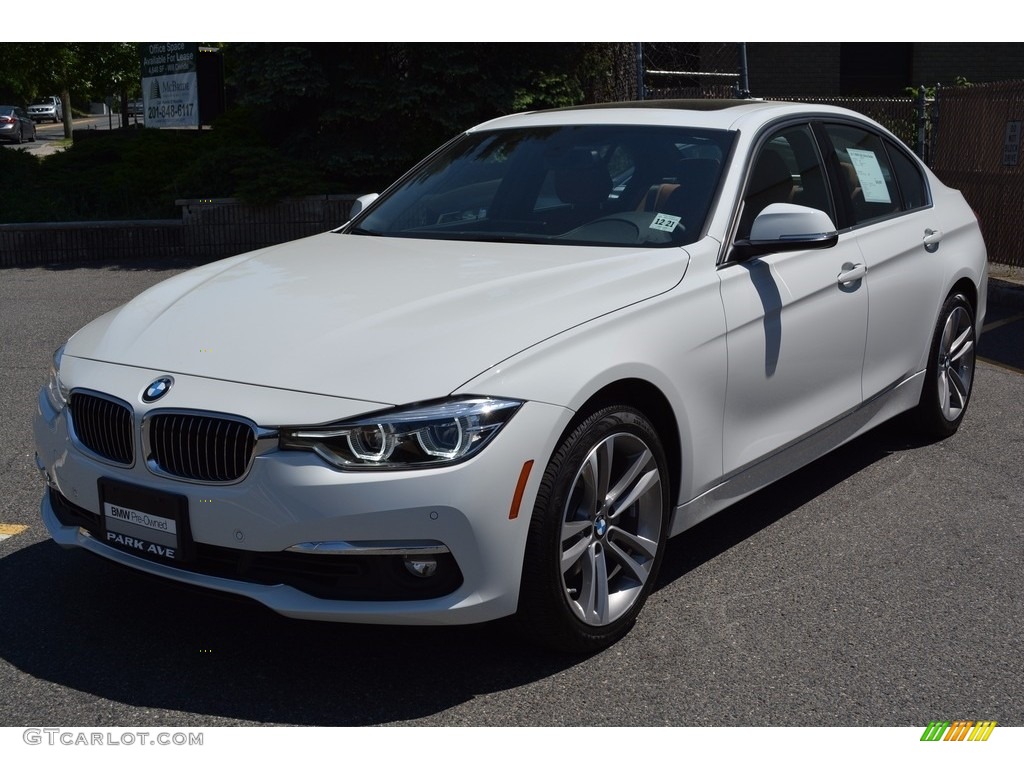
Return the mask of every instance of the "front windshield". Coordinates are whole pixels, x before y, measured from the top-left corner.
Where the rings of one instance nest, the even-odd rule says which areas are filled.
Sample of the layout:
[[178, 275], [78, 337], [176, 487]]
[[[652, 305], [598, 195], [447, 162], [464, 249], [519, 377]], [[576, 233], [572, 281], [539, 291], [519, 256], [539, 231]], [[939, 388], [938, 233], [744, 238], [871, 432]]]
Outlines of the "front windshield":
[[413, 171], [346, 230], [358, 234], [441, 239], [657, 247], [685, 245], [701, 235], [734, 136], [730, 132], [659, 126], [587, 126], [538, 127], [473, 133], [462, 136]]

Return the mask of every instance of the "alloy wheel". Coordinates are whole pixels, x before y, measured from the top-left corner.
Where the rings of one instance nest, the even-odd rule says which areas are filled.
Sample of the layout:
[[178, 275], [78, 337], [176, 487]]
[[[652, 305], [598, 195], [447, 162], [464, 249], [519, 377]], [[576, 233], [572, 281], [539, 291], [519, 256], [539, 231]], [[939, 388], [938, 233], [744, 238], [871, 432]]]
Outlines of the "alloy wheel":
[[565, 598], [578, 619], [591, 626], [603, 626], [615, 622], [630, 610], [641, 594], [651, 575], [663, 533], [663, 489], [658, 464], [650, 447], [635, 434], [617, 433], [605, 438], [592, 448], [577, 471], [563, 511], [560, 536], [561, 548], [560, 572]]
[[939, 405], [943, 417], [950, 423], [959, 419], [968, 401], [973, 380], [975, 347], [973, 323], [970, 314], [961, 306], [956, 306], [946, 319], [938, 347], [937, 378]]

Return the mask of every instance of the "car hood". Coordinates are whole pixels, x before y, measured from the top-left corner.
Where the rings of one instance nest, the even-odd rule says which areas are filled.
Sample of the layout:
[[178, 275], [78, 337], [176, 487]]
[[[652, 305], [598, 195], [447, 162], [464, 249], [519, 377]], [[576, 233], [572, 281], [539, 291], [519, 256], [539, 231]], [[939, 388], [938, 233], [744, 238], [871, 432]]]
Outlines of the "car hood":
[[67, 344], [65, 355], [156, 370], [383, 403], [399, 404], [445, 396], [490, 367], [528, 347], [579, 324], [671, 289], [682, 277], [689, 257], [683, 249], [627, 249], [398, 239], [327, 233], [200, 267], [164, 281], [82, 329]]

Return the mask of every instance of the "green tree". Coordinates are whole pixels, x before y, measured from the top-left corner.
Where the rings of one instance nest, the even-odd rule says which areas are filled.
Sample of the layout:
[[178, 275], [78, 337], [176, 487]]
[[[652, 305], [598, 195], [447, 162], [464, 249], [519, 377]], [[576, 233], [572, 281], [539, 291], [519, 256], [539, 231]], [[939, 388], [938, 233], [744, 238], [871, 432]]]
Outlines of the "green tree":
[[382, 188], [426, 153], [470, 125], [513, 111], [563, 106], [589, 101], [608, 91], [609, 44], [583, 43], [536, 44], [448, 43], [300, 44], [247, 43], [226, 45], [224, 55], [234, 102], [259, 114], [265, 141], [283, 152], [316, 163], [340, 192]]
[[6, 103], [25, 104], [39, 92], [42, 79], [41, 68], [37, 66], [35, 59], [39, 54], [41, 46], [36, 43], [4, 43], [4, 63], [0, 70], [0, 101]]
[[124, 94], [139, 77], [139, 63], [135, 45], [130, 43], [47, 43], [5, 43], [5, 62], [0, 77], [0, 93], [9, 93], [14, 101], [26, 103], [33, 98], [51, 93], [59, 94], [63, 105], [65, 138], [72, 138], [71, 94], [75, 94], [84, 99], [109, 95], [111, 89], [118, 89]]
[[141, 77], [139, 52], [137, 43], [113, 43], [89, 44], [84, 53], [87, 68], [92, 72], [91, 83], [93, 94], [100, 98], [116, 94], [119, 98], [121, 117], [121, 125], [129, 125], [128, 104], [129, 98], [139, 93]]

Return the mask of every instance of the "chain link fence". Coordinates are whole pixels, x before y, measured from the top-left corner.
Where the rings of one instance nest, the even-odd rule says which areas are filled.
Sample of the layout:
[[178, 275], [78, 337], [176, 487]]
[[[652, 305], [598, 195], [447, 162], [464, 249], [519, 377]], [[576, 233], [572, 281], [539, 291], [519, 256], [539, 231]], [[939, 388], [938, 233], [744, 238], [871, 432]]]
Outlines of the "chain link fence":
[[978, 216], [986, 242], [990, 261], [1019, 267], [1024, 265], [1024, 249], [1019, 236], [1020, 213], [1024, 205], [1024, 167], [1020, 153], [1024, 107], [1024, 80], [938, 89], [933, 114], [933, 146], [931, 168], [947, 185], [959, 189]]
[[645, 99], [690, 98], [731, 98], [736, 95], [740, 76], [739, 43], [641, 43]]
[[870, 118], [881, 124], [898, 137], [927, 162], [930, 123], [928, 116], [929, 102], [910, 97], [902, 98], [841, 97], [823, 98], [797, 98], [767, 97], [773, 101], [792, 101], [807, 104], [817, 104], [837, 106], [853, 110]]
[[608, 77], [585, 88], [588, 100], [594, 102], [669, 99], [716, 98], [734, 98], [740, 90], [740, 43], [654, 43], [615, 43], [597, 44], [607, 62]]

